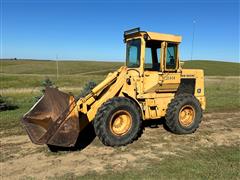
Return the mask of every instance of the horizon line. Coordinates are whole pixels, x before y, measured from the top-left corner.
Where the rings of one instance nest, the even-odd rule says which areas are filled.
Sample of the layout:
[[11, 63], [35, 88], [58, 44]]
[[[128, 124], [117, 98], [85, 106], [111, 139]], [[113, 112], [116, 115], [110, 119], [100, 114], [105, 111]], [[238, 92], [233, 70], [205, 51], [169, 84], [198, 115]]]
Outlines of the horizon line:
[[[94, 60], [84, 59], [46, 59], [30, 58], [0, 58], [0, 61], [8, 60], [11, 61], [83, 61], [87, 62], [85, 61], [94, 62], [125, 62], [125, 60], [104, 60], [98, 59]], [[236, 63], [240, 63], [240, 61], [239, 60], [233, 61], [235, 60], [228, 60], [230, 61], [219, 59], [191, 59], [193, 60], [189, 59], [183, 59], [179, 61], [208, 61], [223, 62]]]

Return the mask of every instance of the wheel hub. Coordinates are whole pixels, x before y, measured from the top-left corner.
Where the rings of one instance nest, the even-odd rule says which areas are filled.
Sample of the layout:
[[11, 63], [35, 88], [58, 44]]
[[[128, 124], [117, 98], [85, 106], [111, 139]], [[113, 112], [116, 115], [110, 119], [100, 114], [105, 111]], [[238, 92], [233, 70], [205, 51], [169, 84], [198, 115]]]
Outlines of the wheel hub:
[[188, 105], [184, 106], [183, 106], [179, 112], [179, 121], [181, 125], [186, 127], [190, 126], [193, 122], [195, 118], [195, 110], [192, 106]]
[[127, 133], [131, 127], [132, 125], [132, 119], [131, 115], [126, 111], [124, 110], [120, 110], [116, 112], [112, 115], [110, 122], [110, 129], [112, 133], [118, 136], [121, 136]]

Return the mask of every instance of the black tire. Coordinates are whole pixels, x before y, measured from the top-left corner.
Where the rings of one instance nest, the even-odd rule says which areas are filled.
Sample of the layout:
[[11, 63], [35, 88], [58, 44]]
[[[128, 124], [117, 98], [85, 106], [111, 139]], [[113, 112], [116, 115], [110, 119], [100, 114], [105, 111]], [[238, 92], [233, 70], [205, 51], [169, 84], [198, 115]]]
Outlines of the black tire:
[[[142, 132], [142, 123], [141, 114], [137, 105], [131, 100], [127, 98], [123, 97], [114, 97], [106, 102], [99, 108], [96, 116], [93, 123], [94, 123], [94, 127], [96, 135], [98, 136], [100, 140], [104, 145], [111, 146], [123, 146], [131, 143], [135, 140], [137, 140], [140, 136]], [[119, 135], [114, 134], [113, 130], [111, 129], [111, 125], [110, 125], [114, 115], [120, 111], [123, 111], [128, 113], [129, 117], [131, 117], [131, 124], [129, 128], [125, 134]]]
[[[172, 100], [168, 106], [165, 118], [167, 127], [174, 133], [179, 134], [189, 134], [195, 132], [201, 122], [202, 118], [202, 111], [201, 106], [199, 102], [193, 95], [187, 94], [182, 94], [177, 96], [173, 99]], [[186, 125], [183, 125], [180, 120], [179, 114], [183, 107], [189, 108], [191, 109], [192, 108], [194, 112], [194, 115], [190, 124]]]

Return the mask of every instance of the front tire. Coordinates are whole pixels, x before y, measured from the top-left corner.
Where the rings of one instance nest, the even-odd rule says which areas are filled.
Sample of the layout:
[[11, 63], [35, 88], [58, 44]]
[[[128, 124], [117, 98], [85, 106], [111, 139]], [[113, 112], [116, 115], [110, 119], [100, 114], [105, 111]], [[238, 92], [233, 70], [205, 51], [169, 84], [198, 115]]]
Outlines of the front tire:
[[180, 94], [175, 97], [168, 106], [168, 107], [165, 118], [167, 127], [174, 133], [179, 134], [189, 134], [195, 132], [201, 122], [202, 118], [202, 111], [201, 106], [198, 100], [193, 95], [187, 94]]
[[142, 129], [142, 122], [140, 113], [139, 109], [135, 103], [131, 100], [127, 98], [123, 97], [114, 97], [106, 102], [99, 108], [96, 116], [94, 120], [94, 127], [96, 135], [98, 136], [102, 143], [108, 146], [123, 146], [131, 143], [135, 140], [141, 135]]

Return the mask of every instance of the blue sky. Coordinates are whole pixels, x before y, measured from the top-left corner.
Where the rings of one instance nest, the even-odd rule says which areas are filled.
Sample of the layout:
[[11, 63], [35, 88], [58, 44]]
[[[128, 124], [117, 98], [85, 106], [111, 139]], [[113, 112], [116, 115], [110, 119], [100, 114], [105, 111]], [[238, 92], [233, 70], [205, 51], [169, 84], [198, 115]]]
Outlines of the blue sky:
[[142, 30], [183, 35], [183, 40], [181, 47], [181, 59], [190, 59], [192, 47], [193, 20], [196, 20], [193, 55], [193, 59], [209, 59], [231, 61], [239, 61], [239, 0], [204, 0], [192, 1], [188, 0], [180, 1], [174, 0], [164, 1], [148, 0], [117, 1], [111, 0], [100, 1], [47, 0], [20, 0], [16, 1], [12, 0], [1, 0], [1, 58], [11, 58], [15, 57], [20, 58], [55, 59], [57, 54], [59, 59], [103, 60], [125, 60], [125, 46], [123, 42], [123, 31], [135, 27], [141, 27]]

